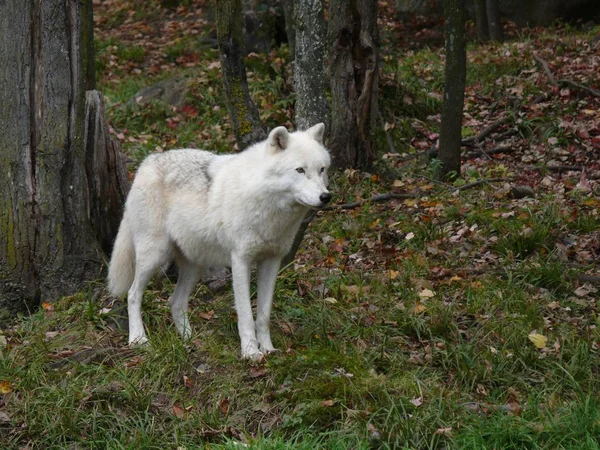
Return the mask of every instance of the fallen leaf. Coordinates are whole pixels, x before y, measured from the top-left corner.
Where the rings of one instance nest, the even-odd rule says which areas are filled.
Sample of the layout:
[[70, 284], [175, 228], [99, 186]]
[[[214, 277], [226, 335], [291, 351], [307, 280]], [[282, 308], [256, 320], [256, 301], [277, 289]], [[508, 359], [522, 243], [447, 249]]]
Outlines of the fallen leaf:
[[410, 309], [410, 312], [414, 314], [418, 314], [423, 312], [427, 310], [426, 306], [420, 303], [417, 303], [415, 306]]
[[590, 290], [585, 286], [581, 286], [574, 291], [575, 295], [579, 297], [583, 297], [587, 296], [590, 292]]
[[389, 279], [392, 280], [396, 279], [399, 275], [399, 271], [391, 270], [389, 270], [388, 273]]
[[414, 238], [415, 236], [416, 235], [412, 232], [410, 232], [406, 234], [405, 239], [406, 240], [408, 241]]
[[410, 400], [410, 404], [411, 403], [416, 407], [417, 407], [421, 406], [423, 402], [423, 398], [421, 397], [417, 397], [419, 398], [414, 398]]
[[435, 433], [436, 435], [451, 436], [452, 427], [448, 427], [444, 428], [438, 428]]
[[403, 181], [399, 180], [394, 180], [392, 186], [397, 188], [404, 187], [405, 185], [405, 183]]
[[41, 307], [46, 311], [52, 311], [53, 309], [53, 305], [46, 302], [42, 302]]
[[46, 340], [47, 339], [51, 339], [55, 337], [61, 333], [58, 331], [49, 331], [45, 333]]
[[322, 402], [322, 406], [325, 407], [330, 407], [334, 405], [335, 401], [330, 399], [329, 400], [325, 400]]
[[180, 419], [184, 419], [186, 411], [180, 406], [176, 404], [175, 403], [172, 407], [172, 411], [175, 416]]
[[534, 344], [536, 348], [541, 349], [545, 348], [547, 343], [548, 339], [547, 337], [541, 334], [534, 332], [533, 332], [528, 335], [529, 340]]
[[268, 372], [268, 370], [263, 366], [250, 366], [249, 370], [249, 374], [251, 378], [259, 378], [265, 376]]
[[211, 310], [206, 312], [201, 312], [197, 315], [203, 319], [208, 320], [212, 320], [215, 314], [215, 312], [214, 310]]
[[229, 399], [227, 398], [223, 398], [225, 399], [221, 399], [218, 403], [218, 406], [221, 412], [225, 415], [227, 415], [229, 408]]
[[6, 380], [2, 380], [1, 382], [0, 380], [0, 394], [6, 394], [12, 392], [12, 384], [11, 382]]
[[425, 299], [433, 297], [435, 295], [434, 292], [429, 289], [423, 289], [418, 295], [421, 299]]
[[194, 385], [193, 380], [189, 377], [185, 375], [183, 377], [184, 384], [186, 387], [192, 389]]
[[335, 304], [339, 302], [334, 298], [332, 297], [326, 297], [328, 298], [324, 298], [324, 301], [331, 304]]

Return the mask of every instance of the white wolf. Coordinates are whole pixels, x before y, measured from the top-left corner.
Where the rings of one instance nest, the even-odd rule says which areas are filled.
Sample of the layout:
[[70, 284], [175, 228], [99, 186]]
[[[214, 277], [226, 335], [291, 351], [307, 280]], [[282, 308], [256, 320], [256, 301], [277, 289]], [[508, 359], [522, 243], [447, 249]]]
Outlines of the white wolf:
[[[140, 166], [126, 202], [125, 211], [115, 243], [109, 268], [108, 283], [110, 292], [118, 297], [128, 291], [129, 344], [141, 344], [147, 341], [141, 314], [142, 293], [157, 269], [175, 260], [179, 268], [178, 283], [169, 301], [174, 322], [181, 335], [186, 339], [191, 333], [188, 317], [188, 298], [205, 267], [231, 266], [242, 354], [243, 358], [260, 359], [264, 354], [275, 350], [271, 341], [269, 323], [274, 287], [281, 260], [290, 248], [300, 224], [308, 209], [322, 209], [330, 200], [327, 172], [331, 161], [329, 153], [322, 144], [324, 125], [319, 123], [306, 131], [290, 133], [282, 126], [272, 130], [267, 139], [236, 155], [217, 155], [204, 151], [187, 149], [175, 150], [149, 156]], [[257, 300], [256, 325], [253, 319], [249, 288], [251, 265], [257, 264]]]

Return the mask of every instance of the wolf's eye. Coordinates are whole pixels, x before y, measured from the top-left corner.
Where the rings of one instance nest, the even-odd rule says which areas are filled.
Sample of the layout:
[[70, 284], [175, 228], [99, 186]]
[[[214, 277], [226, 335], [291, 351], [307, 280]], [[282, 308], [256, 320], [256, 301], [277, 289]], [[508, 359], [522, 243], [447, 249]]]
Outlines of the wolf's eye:
[[325, 169], [323, 166], [320, 170], [320, 173], [323, 173]]
[[299, 167], [301, 168], [296, 168], [296, 170], [297, 172], [302, 174], [305, 173], [305, 172], [304, 168]]

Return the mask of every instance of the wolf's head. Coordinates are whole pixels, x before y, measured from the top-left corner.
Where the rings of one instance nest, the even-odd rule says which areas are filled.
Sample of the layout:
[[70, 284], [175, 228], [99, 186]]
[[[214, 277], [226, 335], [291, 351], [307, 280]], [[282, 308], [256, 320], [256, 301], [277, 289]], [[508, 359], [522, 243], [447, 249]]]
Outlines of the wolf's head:
[[271, 131], [266, 142], [267, 151], [272, 158], [270, 170], [276, 179], [272, 180], [277, 186], [277, 190], [291, 201], [312, 209], [324, 208], [332, 198], [327, 188], [328, 182], [328, 172], [331, 162], [331, 157], [323, 145], [324, 124], [320, 123], [304, 131], [289, 133], [285, 127], [277, 127]]

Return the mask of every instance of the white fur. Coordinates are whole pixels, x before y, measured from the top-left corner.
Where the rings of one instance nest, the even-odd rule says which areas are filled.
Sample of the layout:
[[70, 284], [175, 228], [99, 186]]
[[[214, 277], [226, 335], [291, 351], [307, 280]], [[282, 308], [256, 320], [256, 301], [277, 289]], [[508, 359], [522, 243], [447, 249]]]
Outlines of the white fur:
[[[113, 295], [122, 295], [128, 290], [129, 344], [145, 343], [147, 339], [141, 316], [142, 292], [158, 268], [175, 259], [179, 267], [179, 280], [170, 301], [173, 318], [179, 332], [186, 338], [191, 334], [187, 312], [189, 295], [200, 278], [203, 267], [231, 266], [242, 353], [244, 358], [260, 359], [263, 354], [274, 350], [270, 337], [269, 320], [275, 283], [281, 260], [290, 248], [301, 221], [309, 208], [317, 209], [325, 205], [320, 196], [327, 193], [327, 170], [330, 164], [330, 155], [322, 144], [324, 125], [319, 124], [303, 132], [288, 133], [284, 127], [275, 128], [267, 139], [236, 155], [217, 155], [204, 151], [184, 149], [149, 156], [140, 166], [128, 197], [123, 218], [115, 244], [109, 269], [108, 284]], [[258, 266], [257, 275], [258, 286], [257, 319], [254, 323], [250, 300], [250, 269], [255, 262]]]

